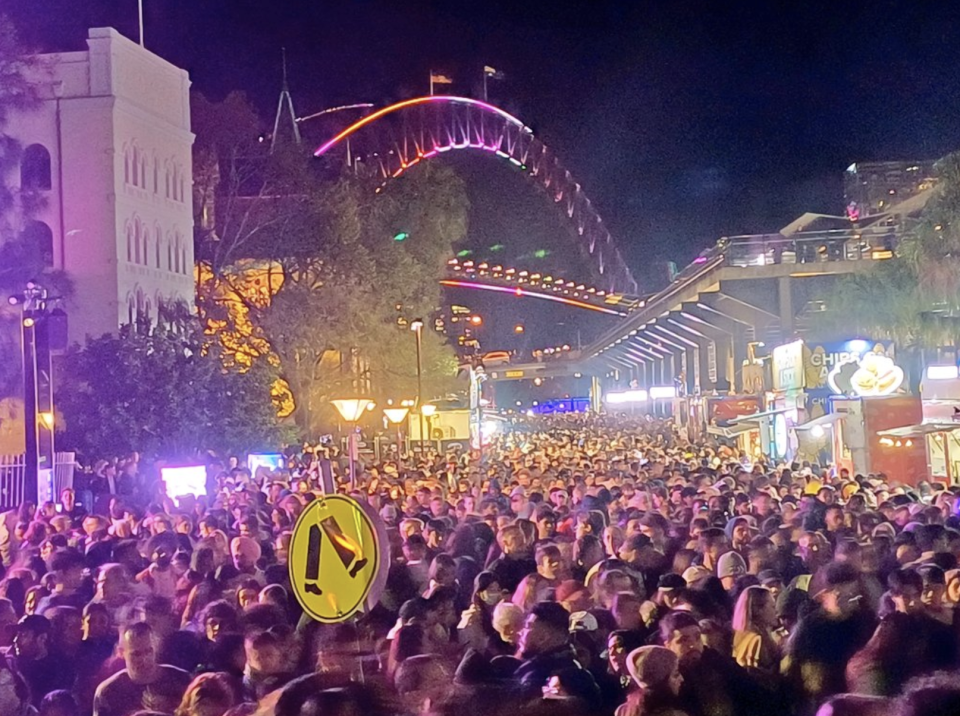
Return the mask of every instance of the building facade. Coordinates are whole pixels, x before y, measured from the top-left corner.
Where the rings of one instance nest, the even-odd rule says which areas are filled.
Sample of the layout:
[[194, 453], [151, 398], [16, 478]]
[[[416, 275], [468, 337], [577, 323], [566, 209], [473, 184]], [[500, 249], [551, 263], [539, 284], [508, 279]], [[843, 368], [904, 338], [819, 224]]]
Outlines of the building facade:
[[7, 129], [22, 147], [20, 167], [4, 178], [8, 185], [34, 189], [44, 200], [19, 216], [17, 228], [28, 241], [36, 242], [50, 267], [65, 271], [74, 284], [74, 295], [68, 304], [71, 343], [116, 331], [120, 325], [146, 319], [154, 322], [162, 306], [181, 301], [193, 306], [195, 298], [193, 241], [192, 168], [188, 74], [109, 28], [89, 29], [86, 51], [39, 56], [32, 70], [41, 101], [34, 109], [11, 116]]

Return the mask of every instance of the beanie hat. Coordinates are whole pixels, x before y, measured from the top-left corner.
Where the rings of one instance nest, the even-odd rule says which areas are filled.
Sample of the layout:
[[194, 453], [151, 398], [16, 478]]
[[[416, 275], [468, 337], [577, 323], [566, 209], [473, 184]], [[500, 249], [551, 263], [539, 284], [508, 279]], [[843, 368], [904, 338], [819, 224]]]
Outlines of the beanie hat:
[[663, 646], [644, 646], [630, 652], [627, 658], [627, 669], [636, 684], [642, 688], [651, 688], [665, 684], [677, 666], [678, 658], [673, 652]]
[[747, 573], [746, 564], [741, 555], [735, 551], [731, 551], [724, 554], [719, 558], [717, 566], [717, 576], [722, 579], [728, 577], [738, 577]]

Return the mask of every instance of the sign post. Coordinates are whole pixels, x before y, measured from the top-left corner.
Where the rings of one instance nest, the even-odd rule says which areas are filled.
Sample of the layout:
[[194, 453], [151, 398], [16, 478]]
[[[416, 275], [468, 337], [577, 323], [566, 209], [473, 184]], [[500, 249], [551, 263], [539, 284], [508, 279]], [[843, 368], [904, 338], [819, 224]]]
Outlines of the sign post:
[[389, 563], [389, 554], [381, 547], [386, 544], [382, 526], [376, 517], [356, 500], [340, 494], [327, 494], [310, 503], [298, 519], [291, 538], [288, 560], [290, 582], [298, 602], [307, 614], [322, 623], [336, 623], [345, 621], [359, 611], [374, 604], [382, 592]]

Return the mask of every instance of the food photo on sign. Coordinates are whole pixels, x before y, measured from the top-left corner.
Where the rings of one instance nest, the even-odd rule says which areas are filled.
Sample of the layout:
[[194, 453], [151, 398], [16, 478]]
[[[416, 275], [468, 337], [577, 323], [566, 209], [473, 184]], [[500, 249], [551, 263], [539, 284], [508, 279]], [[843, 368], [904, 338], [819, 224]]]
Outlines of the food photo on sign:
[[903, 369], [895, 364], [891, 357], [876, 352], [869, 352], [858, 358], [852, 358], [846, 362], [836, 364], [828, 374], [827, 380], [830, 387], [836, 394], [861, 397], [884, 396], [893, 394], [901, 387], [905, 376]]

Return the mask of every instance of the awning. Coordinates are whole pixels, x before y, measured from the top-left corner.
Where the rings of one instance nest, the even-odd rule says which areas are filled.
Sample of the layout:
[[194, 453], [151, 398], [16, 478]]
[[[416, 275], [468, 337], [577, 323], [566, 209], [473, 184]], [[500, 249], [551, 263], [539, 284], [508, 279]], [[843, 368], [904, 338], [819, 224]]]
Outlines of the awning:
[[741, 416], [730, 419], [728, 422], [732, 424], [749, 423], [758, 423], [765, 419], [770, 418], [776, 415], [795, 411], [795, 408], [784, 408]]
[[952, 432], [960, 430], [960, 423], [948, 422], [929, 422], [877, 431], [877, 435], [884, 436], [904, 438], [913, 437], [921, 437], [931, 434]]
[[809, 430], [819, 426], [822, 427], [832, 426], [837, 422], [843, 419], [846, 415], [838, 413], [831, 413], [820, 416], [802, 424], [793, 426], [793, 429], [798, 430]]
[[724, 427], [715, 425], [708, 425], [706, 429], [706, 433], [729, 439], [732, 439], [756, 429], [755, 425], [748, 423], [743, 423]]

